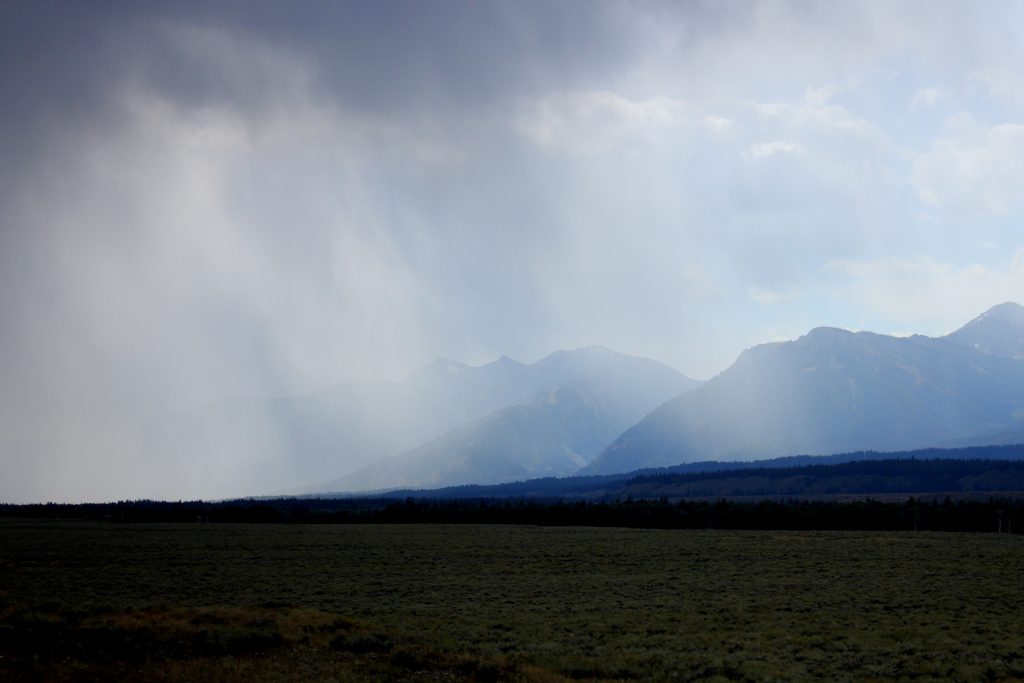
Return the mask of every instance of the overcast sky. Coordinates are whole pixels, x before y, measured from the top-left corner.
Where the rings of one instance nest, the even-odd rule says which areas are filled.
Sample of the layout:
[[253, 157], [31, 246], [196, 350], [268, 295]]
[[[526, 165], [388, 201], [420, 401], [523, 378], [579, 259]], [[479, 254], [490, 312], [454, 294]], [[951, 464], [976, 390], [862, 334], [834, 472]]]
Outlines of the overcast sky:
[[397, 378], [440, 355], [476, 365], [505, 354], [529, 363], [554, 350], [596, 344], [660, 360], [695, 378], [713, 377], [752, 344], [797, 337], [818, 324], [891, 333], [945, 334], [994, 304], [1024, 296], [1024, 4], [993, 2], [398, 2], [56, 3], [31, 1], [0, 4], [0, 462], [7, 474], [0, 497], [66, 495], [84, 475], [111, 477], [81, 434], [111, 433], [127, 423], [229, 396], [267, 396], [306, 391], [354, 378]]

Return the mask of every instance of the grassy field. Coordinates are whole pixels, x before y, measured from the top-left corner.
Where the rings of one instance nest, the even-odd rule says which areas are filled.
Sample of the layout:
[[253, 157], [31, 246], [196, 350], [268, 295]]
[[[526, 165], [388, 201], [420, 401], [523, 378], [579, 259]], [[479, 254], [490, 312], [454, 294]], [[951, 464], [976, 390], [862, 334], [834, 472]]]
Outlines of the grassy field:
[[1024, 680], [1024, 537], [990, 534], [681, 531], [483, 526], [119, 525], [94, 523], [6, 521], [0, 524], [0, 679], [11, 680], [142, 678], [162, 679], [511, 680], [855, 680]]

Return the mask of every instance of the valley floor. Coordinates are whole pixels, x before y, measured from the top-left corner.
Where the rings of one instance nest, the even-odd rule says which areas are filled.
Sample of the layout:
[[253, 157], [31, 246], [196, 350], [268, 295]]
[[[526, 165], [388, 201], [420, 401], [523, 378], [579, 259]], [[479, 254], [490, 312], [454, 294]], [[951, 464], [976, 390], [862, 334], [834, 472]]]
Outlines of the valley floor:
[[614, 680], [921, 680], [1020, 680], [1024, 671], [1024, 537], [1006, 534], [698, 531], [467, 525], [172, 525], [0, 520], [0, 680], [152, 679], [157, 680]]

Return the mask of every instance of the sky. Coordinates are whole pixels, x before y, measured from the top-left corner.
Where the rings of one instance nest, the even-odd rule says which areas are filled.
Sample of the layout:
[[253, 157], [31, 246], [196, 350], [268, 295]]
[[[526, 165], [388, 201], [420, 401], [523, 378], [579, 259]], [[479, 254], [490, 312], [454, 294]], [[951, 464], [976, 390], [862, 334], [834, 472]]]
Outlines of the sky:
[[796, 337], [821, 324], [895, 334], [944, 334], [1002, 301], [1024, 299], [1024, 5], [1016, 2], [468, 2], [13, 2], [0, 4], [0, 434], [1, 500], [113, 496], [121, 460], [145, 454], [110, 455], [121, 430], [226, 397], [288, 396], [355, 379], [398, 379], [440, 355], [476, 365], [506, 355], [530, 363], [553, 351], [597, 344], [662, 361], [697, 379], [713, 377], [751, 345]]

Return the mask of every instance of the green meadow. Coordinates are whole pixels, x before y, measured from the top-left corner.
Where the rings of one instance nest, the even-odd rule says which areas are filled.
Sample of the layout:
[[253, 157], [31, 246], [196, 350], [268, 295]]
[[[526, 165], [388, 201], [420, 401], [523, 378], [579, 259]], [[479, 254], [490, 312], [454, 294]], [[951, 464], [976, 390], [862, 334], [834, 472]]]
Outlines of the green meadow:
[[7, 680], [197, 680], [713, 680], [1024, 680], [1024, 537], [1006, 534], [849, 532], [764, 532], [465, 525], [174, 525], [10, 520], [0, 522], [0, 678]]

